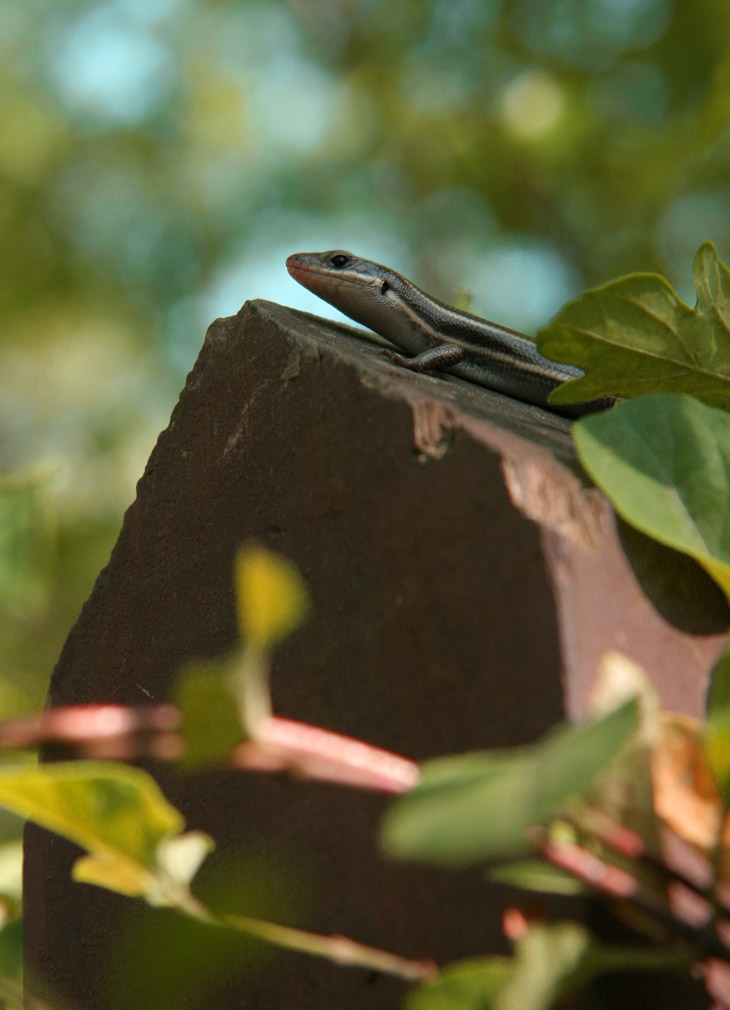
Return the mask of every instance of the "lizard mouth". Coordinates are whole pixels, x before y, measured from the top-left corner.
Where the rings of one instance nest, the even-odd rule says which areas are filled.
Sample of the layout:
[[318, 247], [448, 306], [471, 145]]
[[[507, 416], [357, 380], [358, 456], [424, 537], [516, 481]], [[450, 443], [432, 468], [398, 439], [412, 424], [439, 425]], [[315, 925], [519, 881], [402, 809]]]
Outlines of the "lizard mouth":
[[311, 268], [303, 261], [302, 254], [293, 254], [288, 257], [286, 261], [286, 266], [289, 273], [292, 274], [303, 272], [308, 272]]
[[[286, 266], [289, 273], [294, 279], [306, 286], [310, 286], [315, 278], [321, 278], [320, 284], [326, 283], [328, 286], [357, 285], [362, 288], [368, 288], [379, 283], [377, 279], [353, 270], [345, 271], [343, 276], [333, 272], [329, 263], [318, 254], [299, 253], [290, 255], [286, 261]], [[318, 294], [319, 284], [317, 289], [311, 288]]]
[[298, 280], [306, 275], [323, 276], [327, 276], [327, 271], [308, 254], [293, 254], [288, 257], [286, 261], [286, 266], [289, 273], [293, 278]]

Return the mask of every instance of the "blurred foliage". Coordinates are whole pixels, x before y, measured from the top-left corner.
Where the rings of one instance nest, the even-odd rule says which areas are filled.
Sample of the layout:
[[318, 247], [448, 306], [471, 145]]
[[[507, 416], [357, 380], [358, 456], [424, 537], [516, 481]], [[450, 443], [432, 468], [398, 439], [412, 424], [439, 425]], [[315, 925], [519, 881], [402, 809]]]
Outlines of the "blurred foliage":
[[287, 558], [275, 554], [260, 546], [249, 544], [239, 549], [234, 567], [239, 631], [243, 639], [257, 650], [265, 650], [290, 633], [303, 619], [309, 607], [308, 592], [296, 567]]
[[492, 860], [530, 854], [534, 846], [526, 831], [531, 825], [544, 823], [559, 806], [590, 796], [597, 774], [618, 756], [638, 727], [638, 707], [633, 699], [594, 722], [559, 728], [538, 743], [506, 752], [484, 751], [433, 759], [422, 766], [422, 779], [417, 788], [400, 798], [385, 817], [381, 838], [383, 848], [391, 857], [454, 866], [466, 866]]
[[[390, 263], [442, 298], [467, 290], [475, 312], [533, 331], [583, 288], [634, 270], [661, 272], [684, 298], [692, 295], [687, 266], [700, 243], [711, 238], [724, 260], [730, 252], [730, 48], [730, 9], [723, 0], [570, 0], [551, 5], [517, 0], [0, 0], [0, 474], [48, 473], [46, 483], [33, 479], [0, 503], [2, 622], [0, 626], [0, 714], [38, 703], [65, 635], [107, 554], [155, 436], [166, 420], [211, 318], [236, 311], [245, 298], [262, 296], [303, 306], [305, 296], [286, 276], [282, 259], [291, 251], [342, 246]], [[37, 521], [38, 545], [28, 542], [28, 523]]]

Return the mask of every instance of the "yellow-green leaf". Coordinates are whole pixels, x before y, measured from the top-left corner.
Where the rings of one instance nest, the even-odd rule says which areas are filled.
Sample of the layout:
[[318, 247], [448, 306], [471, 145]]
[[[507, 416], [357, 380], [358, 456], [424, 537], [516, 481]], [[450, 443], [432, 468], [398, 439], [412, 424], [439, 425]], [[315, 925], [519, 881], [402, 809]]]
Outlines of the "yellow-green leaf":
[[301, 622], [308, 609], [309, 603], [306, 588], [296, 568], [290, 561], [259, 546], [246, 546], [239, 551], [235, 563], [235, 581], [239, 630], [245, 641], [261, 648], [268, 648], [285, 636]]
[[105, 888], [130, 897], [140, 897], [146, 895], [154, 885], [154, 877], [144, 865], [133, 859], [110, 852], [104, 852], [99, 854], [82, 856], [74, 864], [72, 872], [73, 879], [81, 883], [86, 883]]
[[108, 853], [116, 857], [129, 857], [145, 865], [154, 865], [158, 845], [162, 839], [179, 833], [185, 827], [182, 815], [168, 803], [155, 781], [145, 772], [125, 765], [105, 762], [72, 762], [35, 767], [7, 768], [0, 773], [0, 805], [69, 839], [94, 854]]

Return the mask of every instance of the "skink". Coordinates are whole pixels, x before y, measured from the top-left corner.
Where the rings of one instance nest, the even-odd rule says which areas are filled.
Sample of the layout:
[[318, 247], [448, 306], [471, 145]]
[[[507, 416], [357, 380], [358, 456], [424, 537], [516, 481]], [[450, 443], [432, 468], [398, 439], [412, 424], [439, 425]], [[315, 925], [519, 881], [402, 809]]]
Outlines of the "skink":
[[573, 417], [610, 406], [612, 401], [603, 400], [585, 404], [565, 406], [547, 405], [548, 394], [562, 382], [583, 375], [579, 368], [548, 360], [539, 354], [533, 341], [523, 334], [451, 307], [430, 296], [393, 270], [343, 250], [334, 250], [321, 253], [297, 253], [288, 257], [286, 265], [291, 277], [351, 318], [375, 331], [412, 357], [393, 351], [382, 351], [396, 364], [417, 371], [444, 371], [524, 401]]

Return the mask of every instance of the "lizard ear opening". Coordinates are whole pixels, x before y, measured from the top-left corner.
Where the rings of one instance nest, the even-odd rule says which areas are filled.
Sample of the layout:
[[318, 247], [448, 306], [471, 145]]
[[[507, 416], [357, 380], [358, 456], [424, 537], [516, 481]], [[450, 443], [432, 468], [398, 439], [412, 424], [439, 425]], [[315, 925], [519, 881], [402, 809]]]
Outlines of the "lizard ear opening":
[[383, 280], [380, 289], [381, 296], [382, 295], [386, 294], [390, 287], [388, 280]]

